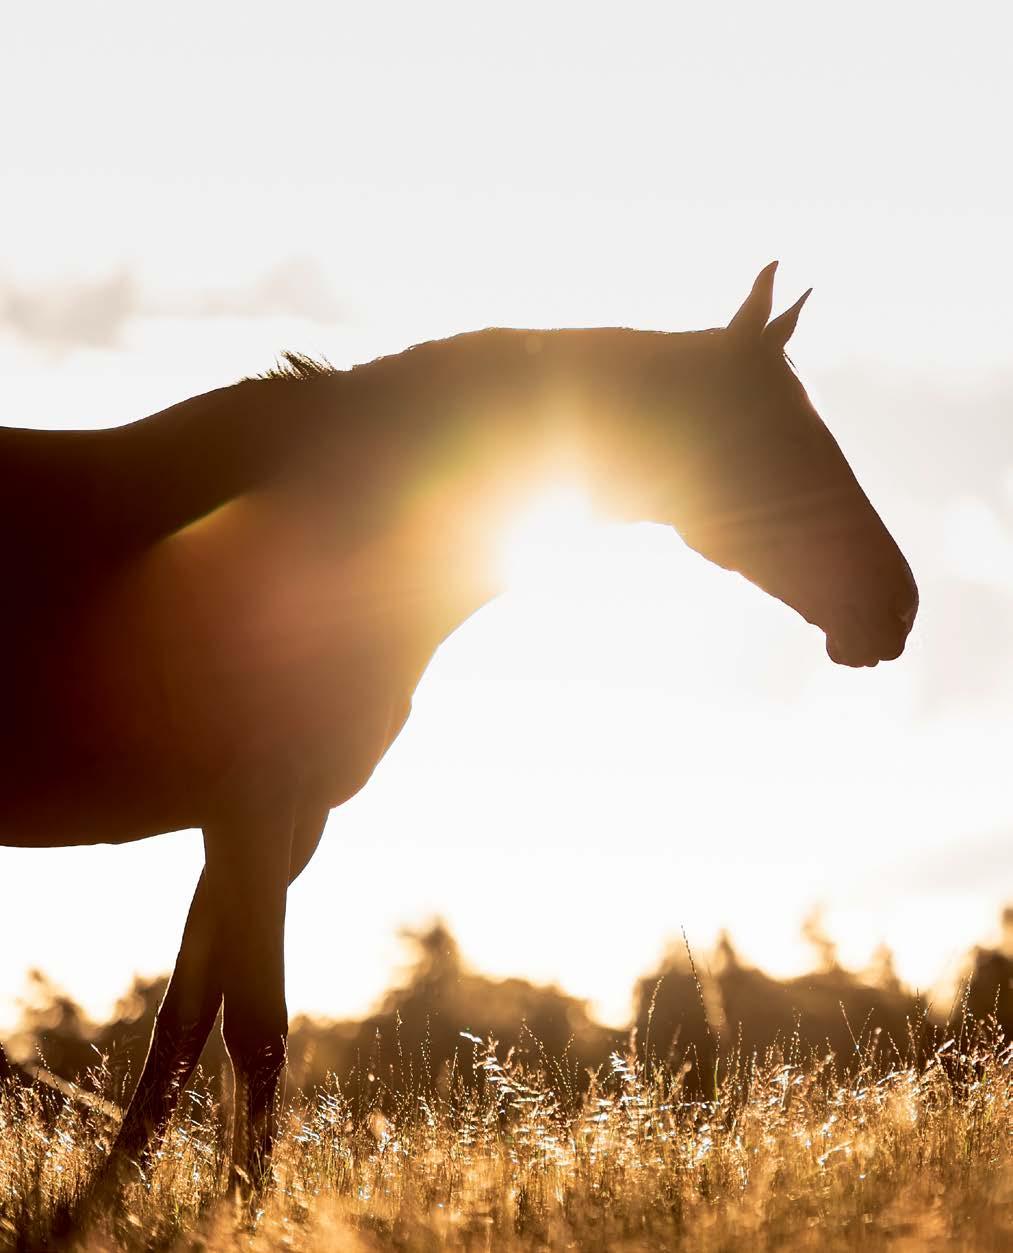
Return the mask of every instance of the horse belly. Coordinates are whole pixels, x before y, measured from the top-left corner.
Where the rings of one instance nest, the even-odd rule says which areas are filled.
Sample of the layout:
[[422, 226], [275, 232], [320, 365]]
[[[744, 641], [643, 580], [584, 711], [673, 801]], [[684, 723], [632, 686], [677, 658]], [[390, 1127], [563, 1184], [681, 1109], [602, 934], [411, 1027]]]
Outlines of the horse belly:
[[180, 776], [157, 679], [147, 657], [123, 650], [112, 664], [107, 646], [96, 648], [84, 621], [75, 621], [46, 641], [44, 650], [24, 657], [4, 709], [0, 740], [0, 843], [19, 846], [46, 846], [127, 842], [195, 824], [195, 818]]
[[46, 682], [34, 686], [35, 718], [10, 745], [0, 769], [0, 844], [36, 846], [127, 842], [166, 831], [200, 825], [243, 780], [258, 771], [276, 769], [292, 773], [332, 808], [359, 791], [403, 725], [410, 706], [410, 688], [399, 684], [383, 652], [335, 648], [298, 657], [288, 648], [261, 655], [244, 641], [224, 641], [221, 651], [180, 656], [144, 641], [121, 618], [119, 634], [103, 636], [102, 648], [88, 649], [79, 634], [73, 665], [50, 667]]
[[200, 790], [213, 792], [221, 780], [251, 770], [278, 768], [292, 771], [334, 808], [356, 793], [368, 778], [407, 718], [411, 692], [398, 678], [384, 650], [342, 647], [339, 641], [326, 649], [311, 649], [302, 654], [290, 644], [269, 654], [239, 649], [223, 657], [198, 683], [191, 681], [173, 691], [170, 697], [182, 772], [199, 783]]

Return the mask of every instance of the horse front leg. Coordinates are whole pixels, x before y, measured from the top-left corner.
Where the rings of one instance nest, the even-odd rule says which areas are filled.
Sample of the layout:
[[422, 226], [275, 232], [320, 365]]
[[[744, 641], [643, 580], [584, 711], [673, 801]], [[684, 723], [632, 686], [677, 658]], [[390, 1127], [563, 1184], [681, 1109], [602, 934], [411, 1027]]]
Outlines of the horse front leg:
[[158, 1013], [146, 1060], [108, 1159], [80, 1198], [54, 1218], [52, 1236], [57, 1243], [75, 1229], [81, 1235], [94, 1218], [117, 1199], [125, 1185], [147, 1166], [153, 1151], [157, 1147], [216, 1018], [222, 995], [220, 978], [215, 959], [215, 919], [205, 874], [201, 874], [191, 903], [175, 967]]
[[175, 967], [157, 1016], [146, 1060], [110, 1156], [106, 1174], [122, 1176], [133, 1163], [143, 1168], [160, 1140], [211, 1031], [222, 1000], [222, 986], [215, 956], [215, 915], [210, 900], [206, 873], [202, 873], [193, 897]]
[[[176, 963], [158, 1014], [145, 1063], [107, 1162], [91, 1191], [94, 1200], [107, 1197], [139, 1170], [144, 1170], [162, 1137], [210, 1033], [222, 1001], [222, 973], [215, 943], [217, 916], [210, 897], [206, 871], [202, 872], [189, 910]], [[315, 850], [327, 816], [325, 805], [305, 808], [294, 827], [288, 873], [289, 882], [301, 872]], [[0, 1051], [0, 1080], [4, 1057]]]
[[234, 1072], [234, 1116], [232, 1158], [234, 1179], [243, 1195], [260, 1190], [269, 1180], [271, 1155], [276, 1133], [280, 1079], [285, 1065], [288, 1026], [284, 981], [284, 922], [293, 835], [294, 806], [284, 803], [258, 806], [247, 805], [226, 820], [205, 827], [206, 872], [217, 921], [217, 956], [224, 998], [223, 1034]]

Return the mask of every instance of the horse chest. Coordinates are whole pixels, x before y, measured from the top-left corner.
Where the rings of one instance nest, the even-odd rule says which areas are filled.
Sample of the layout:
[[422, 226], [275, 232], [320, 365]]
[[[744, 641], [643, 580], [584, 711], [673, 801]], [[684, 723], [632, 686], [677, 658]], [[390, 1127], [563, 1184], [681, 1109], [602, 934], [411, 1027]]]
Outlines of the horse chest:
[[397, 590], [397, 570], [376, 562], [367, 574], [355, 566], [322, 565], [314, 556], [260, 549], [212, 562], [204, 552], [167, 551], [138, 571], [97, 604], [76, 633], [83, 715], [74, 720], [124, 763], [173, 775], [181, 786], [203, 794], [236, 769], [268, 767], [281, 759], [293, 764], [337, 806], [363, 785], [407, 718], [413, 688], [438, 641], [418, 627]]

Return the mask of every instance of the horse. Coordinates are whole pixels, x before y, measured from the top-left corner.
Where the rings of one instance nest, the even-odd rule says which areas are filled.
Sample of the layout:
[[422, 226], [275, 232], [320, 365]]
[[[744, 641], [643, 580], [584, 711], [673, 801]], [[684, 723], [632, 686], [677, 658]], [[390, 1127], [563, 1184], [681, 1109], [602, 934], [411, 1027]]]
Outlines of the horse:
[[809, 293], [772, 319], [773, 262], [726, 326], [681, 334], [622, 328], [480, 330], [430, 342], [343, 371], [292, 353], [274, 371], [187, 400], [127, 426], [92, 432], [0, 431], [0, 548], [9, 591], [0, 636], [5, 698], [0, 714], [0, 845], [42, 847], [128, 842], [186, 828], [202, 828], [205, 858], [143, 1068], [105, 1168], [107, 1174], [144, 1161], [162, 1135], [223, 1003], [223, 1032], [234, 1074], [232, 1177], [254, 1191], [268, 1182], [287, 1039], [283, 946], [287, 888], [311, 859], [329, 813], [360, 790], [407, 720], [415, 687], [439, 643], [503, 587], [491, 554], [508, 517], [542, 484], [579, 473], [596, 507], [613, 518], [667, 523], [708, 560], [739, 573], [822, 630], [833, 662], [865, 668], [902, 654], [919, 598], [910, 568], [815, 409], [784, 351]]

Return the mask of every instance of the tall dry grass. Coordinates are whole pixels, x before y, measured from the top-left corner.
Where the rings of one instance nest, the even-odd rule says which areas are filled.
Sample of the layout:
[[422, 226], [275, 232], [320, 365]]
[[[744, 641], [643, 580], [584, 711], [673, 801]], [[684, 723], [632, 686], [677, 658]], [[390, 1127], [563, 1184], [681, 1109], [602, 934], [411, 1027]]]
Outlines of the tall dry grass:
[[[252, 1222], [226, 1196], [221, 1112], [199, 1091], [187, 1094], [151, 1174], [130, 1186], [119, 1209], [73, 1239], [84, 1249], [293, 1250], [479, 1250], [580, 1249], [601, 1250], [929, 1249], [1006, 1250], [1013, 1248], [1013, 1049], [995, 1028], [966, 1028], [917, 1063], [891, 1066], [870, 1048], [846, 1070], [834, 1057], [799, 1057], [789, 1046], [757, 1059], [732, 1058], [709, 1100], [690, 1100], [685, 1069], [620, 1055], [580, 1093], [565, 1066], [542, 1058], [499, 1057], [494, 1045], [465, 1037], [461, 1047], [474, 1055], [452, 1074], [400, 1087], [377, 1082], [353, 1099], [334, 1081], [326, 1091], [288, 1107], [275, 1161], [275, 1184]], [[113, 1127], [102, 1110], [66, 1101], [55, 1104], [38, 1091], [9, 1089], [0, 1100], [0, 1250], [52, 1248], [52, 1221], [81, 1194], [104, 1153]]]

